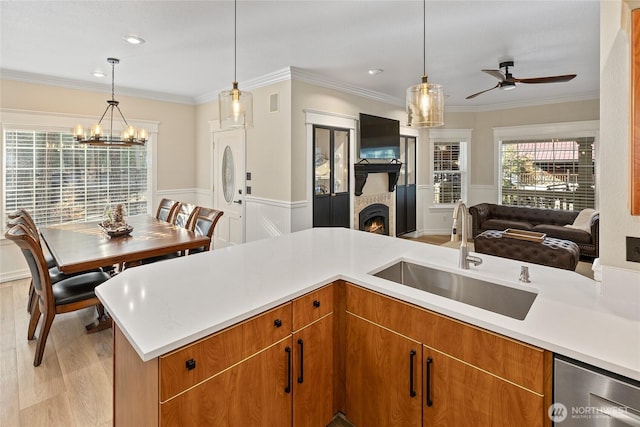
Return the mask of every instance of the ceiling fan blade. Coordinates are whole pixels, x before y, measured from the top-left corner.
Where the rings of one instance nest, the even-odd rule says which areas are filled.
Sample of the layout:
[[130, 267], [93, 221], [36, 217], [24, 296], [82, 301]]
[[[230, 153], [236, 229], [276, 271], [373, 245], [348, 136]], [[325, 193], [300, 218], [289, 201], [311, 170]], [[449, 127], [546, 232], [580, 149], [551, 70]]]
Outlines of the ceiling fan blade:
[[576, 74], [570, 74], [568, 75], [564, 75], [544, 77], [534, 78], [527, 78], [521, 79], [513, 78], [512, 81], [518, 83], [532, 84], [543, 83], [567, 82], [571, 80], [576, 77]]
[[497, 84], [497, 85], [489, 89], [467, 96], [465, 99], [472, 99], [478, 96], [479, 95], [494, 89], [498, 88], [500, 85], [500, 83]]
[[501, 71], [497, 70], [482, 69], [481, 71], [491, 75], [501, 81], [505, 80], [505, 76]]

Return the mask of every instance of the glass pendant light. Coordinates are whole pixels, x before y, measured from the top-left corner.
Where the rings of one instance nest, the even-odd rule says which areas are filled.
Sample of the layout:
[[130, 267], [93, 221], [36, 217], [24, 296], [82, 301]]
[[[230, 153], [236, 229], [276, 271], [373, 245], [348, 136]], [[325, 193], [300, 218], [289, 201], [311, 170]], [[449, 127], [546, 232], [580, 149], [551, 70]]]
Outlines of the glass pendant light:
[[236, 79], [237, 58], [237, 32], [236, 28], [237, 20], [237, 0], [234, 0], [234, 79], [231, 90], [220, 92], [218, 96], [219, 118], [221, 129], [242, 128], [253, 127], [253, 106], [252, 93], [245, 91], [238, 90], [238, 83]]
[[444, 125], [444, 93], [443, 86], [435, 83], [428, 83], [428, 78], [426, 74], [426, 0], [423, 0], [423, 73], [420, 84], [408, 88], [406, 95], [406, 108], [408, 116], [408, 125], [412, 127], [435, 127]]

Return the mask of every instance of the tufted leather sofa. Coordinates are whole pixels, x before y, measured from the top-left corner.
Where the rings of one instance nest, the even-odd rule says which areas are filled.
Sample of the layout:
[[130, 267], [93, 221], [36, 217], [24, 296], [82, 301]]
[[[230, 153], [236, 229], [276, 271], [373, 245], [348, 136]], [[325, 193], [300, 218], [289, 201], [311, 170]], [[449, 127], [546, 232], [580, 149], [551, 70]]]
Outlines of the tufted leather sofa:
[[472, 216], [472, 232], [474, 238], [485, 231], [492, 230], [502, 231], [509, 228], [545, 233], [548, 237], [572, 241], [578, 245], [581, 257], [597, 258], [599, 254], [599, 215], [594, 216], [591, 223], [591, 233], [581, 230], [564, 227], [564, 225], [572, 224], [580, 211], [571, 211], [537, 208], [517, 206], [510, 206], [486, 203], [470, 206], [469, 211]]

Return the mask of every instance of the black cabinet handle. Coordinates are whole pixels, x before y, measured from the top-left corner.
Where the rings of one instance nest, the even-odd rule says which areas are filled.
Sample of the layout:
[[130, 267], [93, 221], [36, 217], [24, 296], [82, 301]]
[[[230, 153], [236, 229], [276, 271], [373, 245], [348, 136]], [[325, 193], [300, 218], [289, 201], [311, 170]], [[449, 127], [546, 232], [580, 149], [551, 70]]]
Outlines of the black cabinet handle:
[[410, 353], [410, 383], [409, 387], [410, 397], [414, 397], [416, 396], [416, 392], [414, 388], [414, 359], [416, 355], [417, 354], [415, 350], [411, 350]]
[[313, 303], [313, 307], [315, 308], [319, 308], [320, 306], [320, 301], [318, 300], [314, 300]]
[[274, 325], [277, 329], [278, 328], [282, 326], [282, 321], [280, 319], [276, 319], [275, 321], [274, 319]]
[[196, 362], [194, 359], [190, 359], [186, 361], [186, 368], [188, 371], [192, 370], [196, 368]]
[[304, 377], [303, 370], [303, 361], [304, 357], [303, 354], [304, 344], [302, 339], [298, 339], [297, 343], [299, 344], [300, 350], [299, 349], [300, 355], [300, 374], [296, 381], [299, 383], [303, 383], [304, 380], [303, 375]]
[[431, 366], [434, 360], [430, 357], [428, 357], [426, 361], [426, 404], [429, 408], [433, 405], [433, 401], [431, 399]]
[[291, 364], [292, 360], [291, 359], [291, 349], [288, 345], [285, 349], [285, 351], [287, 354], [287, 385], [284, 390], [286, 394], [291, 392], [291, 373], [292, 369]]

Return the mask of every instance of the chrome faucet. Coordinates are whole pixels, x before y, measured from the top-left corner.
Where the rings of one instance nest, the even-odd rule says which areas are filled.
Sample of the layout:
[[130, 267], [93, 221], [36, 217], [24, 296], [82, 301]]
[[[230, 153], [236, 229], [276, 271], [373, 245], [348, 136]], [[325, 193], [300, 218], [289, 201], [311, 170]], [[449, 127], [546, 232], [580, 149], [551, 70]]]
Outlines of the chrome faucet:
[[[461, 232], [462, 236], [459, 254], [459, 268], [465, 269], [469, 269], [469, 264], [471, 263], [475, 266], [482, 264], [482, 259], [478, 257], [468, 255], [468, 245], [467, 228], [468, 212], [466, 207], [462, 200], [458, 200], [454, 206], [453, 215], [454, 222], [462, 222]], [[462, 212], [462, 216], [461, 221], [458, 221], [459, 212]]]

